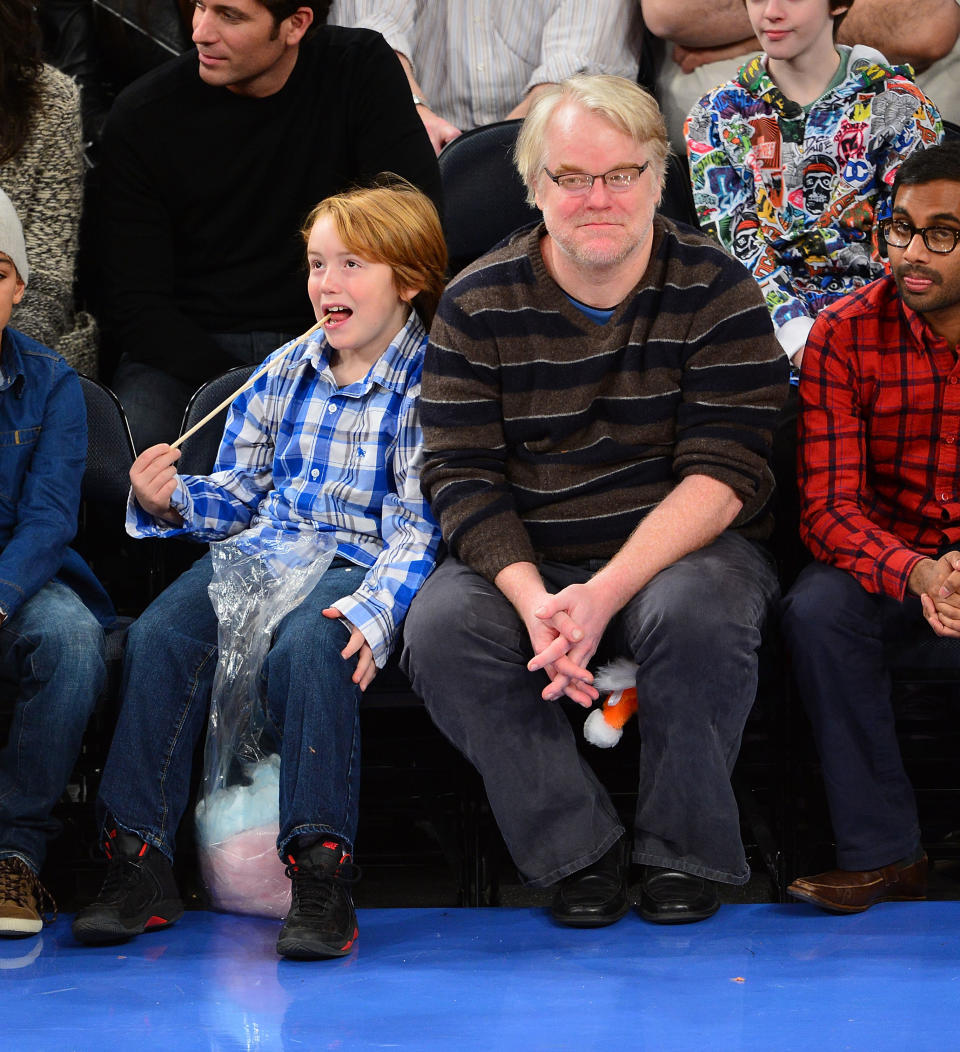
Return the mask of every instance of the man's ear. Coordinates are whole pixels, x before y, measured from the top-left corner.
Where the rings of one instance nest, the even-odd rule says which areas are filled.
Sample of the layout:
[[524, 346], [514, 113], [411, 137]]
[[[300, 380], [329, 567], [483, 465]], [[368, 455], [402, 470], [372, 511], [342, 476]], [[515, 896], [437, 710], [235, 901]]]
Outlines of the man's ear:
[[304, 6], [299, 8], [285, 19], [282, 24], [286, 45], [291, 46], [298, 45], [313, 22], [314, 18], [313, 10], [309, 7]]
[[18, 273], [13, 298], [13, 304], [19, 304], [25, 292], [25, 284]]

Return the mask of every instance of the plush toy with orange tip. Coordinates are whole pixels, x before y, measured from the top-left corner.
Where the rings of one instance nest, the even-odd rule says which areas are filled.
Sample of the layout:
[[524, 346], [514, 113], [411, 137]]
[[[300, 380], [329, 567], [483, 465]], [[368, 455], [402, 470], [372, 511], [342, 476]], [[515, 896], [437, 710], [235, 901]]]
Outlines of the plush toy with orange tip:
[[604, 697], [601, 707], [593, 710], [586, 719], [583, 731], [585, 739], [596, 746], [606, 749], [615, 746], [622, 736], [624, 726], [637, 711], [638, 703], [636, 688], [636, 676], [638, 665], [630, 659], [619, 658], [598, 669], [593, 684]]

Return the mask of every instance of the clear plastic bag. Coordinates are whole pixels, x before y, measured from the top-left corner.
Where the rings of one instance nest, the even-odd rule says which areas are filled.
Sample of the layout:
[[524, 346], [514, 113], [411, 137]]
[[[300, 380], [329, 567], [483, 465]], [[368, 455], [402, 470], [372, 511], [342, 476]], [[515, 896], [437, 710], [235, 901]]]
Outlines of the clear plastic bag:
[[311, 592], [335, 556], [335, 539], [328, 533], [269, 531], [253, 537], [243, 534], [210, 545], [214, 572], [208, 589], [219, 621], [219, 658], [213, 686], [205, 748], [203, 785], [195, 816], [201, 872], [213, 906], [219, 910], [277, 917], [285, 916], [290, 904], [290, 883], [275, 850], [279, 827], [279, 757], [273, 733], [267, 725], [259, 673], [279, 622]]

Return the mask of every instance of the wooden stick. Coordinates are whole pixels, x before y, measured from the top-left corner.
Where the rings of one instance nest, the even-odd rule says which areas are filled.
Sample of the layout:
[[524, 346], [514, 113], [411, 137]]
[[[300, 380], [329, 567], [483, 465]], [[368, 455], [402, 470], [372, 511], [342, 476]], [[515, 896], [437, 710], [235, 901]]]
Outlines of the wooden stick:
[[297, 347], [318, 330], [329, 320], [331, 314], [326, 314], [313, 326], [299, 337], [284, 350], [283, 354], [266, 362], [255, 372], [238, 388], [199, 421], [181, 435], [171, 444], [171, 448], [177, 448], [186, 440], [212, 419], [223, 409], [232, 403], [234, 399], [249, 388], [265, 373], [291, 351]]

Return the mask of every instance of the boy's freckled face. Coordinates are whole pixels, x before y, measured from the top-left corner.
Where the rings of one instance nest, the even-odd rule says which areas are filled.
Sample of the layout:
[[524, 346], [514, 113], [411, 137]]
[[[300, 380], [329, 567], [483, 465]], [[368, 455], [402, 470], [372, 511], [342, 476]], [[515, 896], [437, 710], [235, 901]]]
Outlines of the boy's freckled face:
[[0, 251], [0, 332], [4, 329], [9, 322], [13, 307], [21, 301], [25, 288], [10, 257]]
[[328, 313], [333, 317], [324, 325], [328, 343], [342, 354], [354, 355], [369, 360], [382, 354], [405, 322], [410, 310], [408, 301], [417, 290], [405, 290], [404, 300], [397, 291], [392, 268], [386, 264], [374, 262], [348, 250], [341, 240], [332, 216], [320, 216], [312, 228], [307, 245], [309, 271], [308, 294], [318, 320]]

